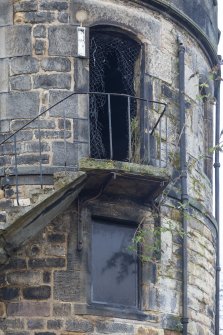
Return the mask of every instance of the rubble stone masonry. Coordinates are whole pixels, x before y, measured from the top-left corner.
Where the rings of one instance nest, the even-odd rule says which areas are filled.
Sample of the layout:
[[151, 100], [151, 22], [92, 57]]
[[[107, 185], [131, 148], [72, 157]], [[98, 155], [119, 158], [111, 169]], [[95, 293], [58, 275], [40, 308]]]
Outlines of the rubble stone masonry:
[[[178, 34], [182, 37], [185, 48], [185, 93], [189, 207], [188, 218], [188, 335], [215, 335], [215, 297], [216, 224], [212, 214], [212, 157], [207, 148], [212, 147], [212, 123], [214, 84], [211, 76], [214, 65], [208, 52], [189, 30], [170, 15], [147, 5], [146, 1], [108, 0], [0, 0], [0, 141], [46, 109], [76, 91], [89, 91], [88, 38], [86, 59], [77, 56], [77, 25], [87, 27], [87, 35], [92, 27], [97, 25], [118, 27], [143, 45], [145, 64], [143, 70], [144, 94], [147, 99], [168, 103], [168, 158], [172, 182], [164, 198], [159, 204], [159, 224], [163, 228], [160, 238], [160, 254], [155, 262], [143, 263], [141, 284], [142, 298], [140, 311], [134, 315], [126, 315], [123, 310], [110, 312], [93, 308], [89, 303], [90, 277], [88, 269], [90, 237], [88, 228], [91, 214], [131, 220], [139, 223], [146, 217], [145, 224], [154, 216], [151, 206], [128, 198], [122, 199], [105, 197], [100, 200], [94, 196], [79, 209], [76, 202], [54, 220], [37, 236], [26, 242], [0, 270], [0, 334], [11, 335], [97, 335], [102, 334], [177, 335], [182, 333], [182, 209], [180, 205], [179, 176], [176, 172], [179, 167], [179, 101]], [[48, 179], [54, 168], [64, 166], [64, 136], [67, 140], [67, 164], [73, 164], [78, 171], [80, 159], [89, 155], [88, 103], [86, 98], [74, 95], [40, 117], [39, 126], [35, 122], [18, 134], [17, 162], [21, 177], [18, 189], [21, 204], [28, 208], [32, 204], [36, 189], [40, 190], [40, 185], [30, 185], [28, 181], [31, 175], [34, 181], [39, 171], [39, 136], [41, 136], [42, 166], [47, 183], [45, 195], [55, 186]], [[4, 189], [4, 196], [0, 201], [0, 229], [3, 233], [13, 222], [13, 208], [17, 206], [15, 184]], [[200, 28], [203, 37], [210, 40], [211, 50], [215, 50], [217, 42], [215, 17], [216, 11], [212, 1], [203, 1], [205, 13], [211, 12], [207, 26], [212, 22], [212, 27], [208, 30], [201, 19], [192, 18]], [[7, 173], [14, 176], [15, 158], [13, 154], [13, 142], [8, 142], [0, 152], [1, 179]], [[77, 251], [78, 228], [80, 221], [80, 215], [83, 226], [83, 251]], [[199, 87], [201, 83], [206, 84], [209, 99], [205, 110]], [[192, 16], [189, 8], [180, 1], [180, 12]], [[81, 12], [84, 18], [82, 24], [78, 21]], [[66, 134], [63, 118], [66, 109]]]

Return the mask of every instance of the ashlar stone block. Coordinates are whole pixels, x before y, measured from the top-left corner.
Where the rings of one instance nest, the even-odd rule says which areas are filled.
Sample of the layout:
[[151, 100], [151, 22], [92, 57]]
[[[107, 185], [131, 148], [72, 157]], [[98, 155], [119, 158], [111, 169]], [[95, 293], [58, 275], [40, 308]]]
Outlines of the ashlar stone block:
[[28, 1], [26, 0], [20, 0], [22, 1], [17, 1], [14, 5], [14, 11], [17, 12], [25, 12], [36, 11], [37, 9], [37, 0]]
[[43, 25], [36, 25], [38, 26], [34, 27], [33, 31], [33, 35], [34, 37], [45, 38], [46, 36], [46, 27]]
[[44, 40], [40, 39], [36, 39], [35, 46], [34, 45], [35, 50], [35, 54], [38, 55], [43, 55], [45, 51], [45, 48], [46, 44]]
[[147, 56], [146, 57], [147, 60], [146, 65], [146, 73], [150, 74], [150, 75], [162, 80], [167, 83], [170, 84], [172, 83], [172, 65], [171, 58], [169, 54], [165, 53], [161, 50], [155, 47], [151, 46]]
[[13, 58], [11, 61], [11, 74], [15, 75], [18, 74], [34, 73], [38, 72], [39, 68], [39, 65], [38, 60], [32, 57], [26, 56], [22, 57]]
[[67, 10], [68, 8], [68, 2], [66, 1], [52, 1], [50, 2], [45, 0], [41, 0], [40, 3], [40, 9], [43, 10], [57, 10], [59, 11], [63, 10]]
[[24, 22], [27, 23], [35, 24], [36, 23], [50, 23], [50, 22], [54, 21], [55, 18], [53, 13], [49, 12], [26, 12], [24, 16]]
[[31, 89], [31, 79], [29, 75], [19, 75], [21, 76], [16, 76], [11, 78], [10, 81], [12, 91], [13, 90], [26, 91]]
[[9, 69], [8, 60], [6, 59], [0, 59], [0, 89], [0, 93], [3, 92], [8, 92], [8, 87]]
[[76, 28], [77, 27], [73, 26], [64, 25], [64, 26], [53, 27], [49, 27], [48, 35], [49, 37], [49, 55], [71, 56], [75, 56], [77, 52], [77, 33]]
[[38, 115], [39, 107], [39, 94], [35, 92], [25, 92], [17, 93], [11, 92], [13, 93], [4, 93], [0, 94], [0, 119], [32, 118]]
[[20, 303], [9, 303], [8, 305], [7, 312], [9, 316], [36, 316], [34, 317], [41, 316], [49, 316], [50, 314], [50, 306], [48, 303], [44, 302], [22, 302]]
[[31, 55], [32, 50], [31, 39], [31, 27], [20, 25], [22, 26], [15, 26], [1, 27], [0, 30], [0, 58], [14, 57], [17, 56]]
[[71, 76], [67, 74], [51, 74], [49, 75], [39, 75], [35, 77], [34, 82], [34, 88], [44, 88], [48, 89], [53, 88], [66, 89], [70, 89], [71, 85]]
[[44, 59], [41, 63], [41, 66], [44, 71], [53, 71], [62, 72], [66, 72], [70, 71], [71, 67], [71, 63], [69, 59], [64, 58], [60, 57], [55, 57], [53, 58], [48, 58]]
[[13, 6], [12, 1], [6, 0], [1, 0], [0, 3], [0, 26], [2, 26], [11, 25], [13, 22]]
[[[67, 92], [56, 90], [54, 91], [50, 91], [49, 100], [50, 106], [57, 104], [56, 106], [52, 108], [49, 112], [51, 117], [52, 116], [58, 116], [63, 117], [65, 113], [67, 118], [76, 118], [78, 115], [78, 95], [74, 94], [72, 96], [72, 92]], [[58, 102], [62, 101], [61, 102], [61, 103]]]

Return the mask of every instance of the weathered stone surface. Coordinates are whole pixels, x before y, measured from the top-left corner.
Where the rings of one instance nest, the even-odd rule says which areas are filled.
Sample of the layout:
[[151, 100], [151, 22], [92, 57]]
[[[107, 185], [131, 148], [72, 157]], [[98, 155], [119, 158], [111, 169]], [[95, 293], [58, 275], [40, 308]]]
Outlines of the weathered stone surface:
[[37, 0], [21, 0], [16, 2], [15, 1], [14, 7], [14, 11], [17, 12], [25, 12], [36, 11], [37, 9]]
[[149, 57], [148, 62], [146, 65], [146, 73], [150, 74], [150, 75], [158, 78], [170, 84], [172, 83], [172, 66], [171, 59], [170, 55], [159, 49], [155, 47], [150, 46], [151, 51], [150, 52], [150, 59]]
[[93, 324], [90, 321], [78, 319], [73, 319], [75, 320], [70, 320], [66, 322], [66, 330], [70, 331], [81, 332], [93, 332], [94, 326], [93, 328]]
[[47, 237], [48, 242], [59, 243], [64, 243], [65, 241], [65, 236], [64, 234], [52, 233], [54, 234], [49, 234]]
[[19, 330], [24, 329], [24, 320], [12, 318], [7, 317], [6, 319], [1, 319], [0, 322], [0, 329], [7, 330], [12, 330], [16, 329]]
[[21, 74], [34, 73], [38, 72], [39, 68], [39, 64], [38, 60], [32, 57], [26, 56], [22, 57], [19, 57], [11, 59], [11, 73], [15, 75], [17, 74]]
[[51, 276], [50, 272], [44, 271], [43, 276], [43, 282], [46, 283], [50, 283], [51, 277]]
[[54, 274], [54, 298], [62, 301], [69, 302], [77, 300], [79, 300], [80, 290], [80, 275], [71, 271], [55, 271]]
[[6, 314], [6, 308], [4, 303], [0, 302], [0, 318], [5, 318]]
[[63, 321], [61, 320], [48, 320], [47, 323], [47, 328], [50, 329], [56, 329], [54, 330], [58, 329], [61, 329], [63, 324]]
[[58, 21], [62, 23], [68, 23], [69, 21], [69, 14], [65, 12], [62, 12], [58, 14]]
[[38, 25], [34, 27], [33, 30], [33, 36], [36, 37], [41, 38], [45, 38], [46, 36], [46, 27], [43, 25]]
[[40, 23], [49, 23], [53, 21], [54, 21], [55, 18], [53, 13], [49, 12], [26, 12], [24, 15], [24, 22], [27, 23], [33, 23], [31, 24]]
[[26, 269], [27, 265], [26, 267], [26, 261], [24, 259], [16, 258], [10, 258], [9, 262], [5, 265], [4, 266], [4, 270], [17, 269]]
[[70, 56], [75, 56], [77, 53], [77, 38], [76, 27], [74, 26], [64, 25], [66, 26], [50, 27], [49, 28], [48, 34], [49, 40], [49, 55]]
[[71, 304], [65, 303], [58, 303], [53, 305], [53, 315], [56, 317], [61, 317], [65, 316], [69, 317], [71, 314]]
[[137, 335], [164, 335], [163, 332], [163, 330], [159, 330], [154, 328], [148, 327], [144, 326], [146, 327], [139, 327], [138, 332], [137, 330]]
[[30, 334], [26, 331], [18, 331], [20, 332], [16, 331], [12, 331], [5, 333], [8, 335], [28, 335]]
[[22, 26], [18, 26], [2, 27], [0, 29], [0, 58], [13, 57], [18, 56], [31, 55], [32, 50], [31, 41], [31, 27], [20, 25]]
[[27, 75], [19, 75], [21, 76], [11, 77], [10, 80], [11, 90], [26, 91], [31, 89], [31, 77]]
[[31, 118], [35, 117], [38, 113], [39, 107], [39, 94], [35, 92], [13, 93], [15, 92], [11, 93], [8, 93], [10, 94], [4, 93], [0, 94], [0, 115], [1, 119], [27, 118]]
[[57, 11], [67, 10], [68, 8], [68, 3], [65, 1], [52, 1], [50, 2], [46, 0], [41, 0], [40, 5], [39, 5], [41, 10], [59, 10]]
[[71, 70], [71, 64], [70, 60], [65, 58], [59, 57], [55, 57], [53, 58], [46, 58], [41, 62], [41, 66], [44, 71], [52, 71], [63, 72], [67, 72]]
[[52, 108], [49, 112], [50, 116], [58, 116], [63, 117], [65, 113], [67, 118], [74, 118], [78, 116], [78, 96], [74, 94], [72, 96], [72, 92], [65, 92], [56, 90], [54, 91], [50, 91], [49, 98], [49, 105], [52, 106], [57, 103], [61, 101], [58, 105]]
[[44, 316], [46, 317], [50, 315], [50, 307], [49, 303], [45, 302], [20, 302], [18, 303], [9, 303], [7, 307], [7, 312], [9, 316], [31, 316], [35, 315], [36, 317], [40, 316]]
[[30, 329], [43, 329], [44, 327], [44, 321], [40, 319], [30, 319], [32, 320], [28, 320], [27, 325], [29, 330]]
[[41, 273], [40, 272], [26, 271], [18, 272], [20, 271], [16, 272], [14, 272], [8, 273], [7, 278], [8, 283], [12, 285], [20, 285], [21, 287], [29, 285], [33, 285], [41, 283], [42, 277]]
[[5, 0], [1, 0], [0, 5], [0, 26], [4, 26], [11, 25], [13, 22], [13, 6], [12, 1]]
[[12, 300], [18, 297], [19, 295], [19, 290], [18, 288], [14, 288], [6, 287], [4, 288], [0, 288], [0, 299], [3, 300], [7, 301]]
[[54, 88], [59, 89], [57, 88], [64, 89], [70, 89], [71, 85], [71, 76], [67, 74], [52, 74], [48, 75], [39, 75], [34, 78], [34, 88], [44, 88], [49, 89]]
[[35, 46], [34, 44], [35, 54], [38, 55], [43, 55], [45, 51], [46, 43], [44, 40], [40, 39], [36, 39]]
[[[36, 129], [40, 128], [41, 130], [46, 129], [54, 129], [55, 127], [55, 120], [38, 119], [38, 120], [31, 122], [33, 123], [29, 125], [25, 128], [28, 129]], [[15, 131], [19, 129], [23, 126], [30, 120], [25, 120], [18, 119], [16, 120], [11, 121], [10, 125], [10, 129], [13, 131]], [[47, 146], [43, 142], [44, 147], [44, 151], [46, 151]], [[23, 151], [29, 151], [31, 150], [27, 147], [23, 149], [25, 150]], [[35, 150], [33, 146], [32, 150], [35, 151]], [[26, 143], [25, 146], [29, 144], [27, 143]], [[35, 145], [34, 143], [33, 145]]]
[[23, 295], [25, 299], [34, 300], [42, 300], [49, 299], [51, 295], [51, 290], [50, 286], [35, 286], [37, 287], [32, 287], [24, 288], [23, 291]]
[[8, 92], [9, 86], [9, 67], [8, 60], [6, 59], [0, 59], [0, 89], [0, 93], [4, 92]]
[[56, 268], [60, 268], [65, 266], [65, 259], [63, 258], [48, 258], [44, 259], [30, 259], [28, 263], [29, 267], [33, 269], [46, 268], [54, 267]]
[[52, 146], [53, 155], [52, 158], [53, 165], [64, 166], [66, 162], [66, 166], [75, 166], [77, 163], [77, 159], [78, 155], [77, 148], [74, 143], [71, 143], [67, 142], [66, 145], [66, 149], [63, 142], [54, 142]]
[[96, 330], [100, 333], [107, 334], [117, 333], [120, 334], [125, 333], [130, 334], [134, 334], [134, 329], [133, 325], [129, 325], [125, 323], [111, 322], [97, 322], [96, 326]]

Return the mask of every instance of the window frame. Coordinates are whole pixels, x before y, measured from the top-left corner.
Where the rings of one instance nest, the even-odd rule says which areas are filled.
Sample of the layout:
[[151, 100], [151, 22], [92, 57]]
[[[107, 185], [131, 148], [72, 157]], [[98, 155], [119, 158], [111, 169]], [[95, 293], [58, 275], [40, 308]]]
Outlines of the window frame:
[[104, 217], [96, 215], [91, 215], [90, 220], [90, 237], [91, 235], [90, 244], [89, 263], [90, 274], [89, 272], [90, 278], [90, 284], [88, 296], [88, 303], [92, 306], [109, 310], [124, 310], [130, 312], [135, 312], [141, 310], [141, 305], [142, 295], [141, 288], [140, 290], [142, 279], [141, 281], [142, 275], [142, 266], [139, 256], [140, 248], [138, 248], [137, 255], [137, 274], [136, 301], [136, 306], [130, 306], [119, 304], [105, 303], [101, 302], [93, 301], [92, 292], [93, 288], [92, 271], [93, 264], [92, 253], [93, 231], [93, 222], [100, 221], [112, 225], [117, 225], [117, 230], [119, 226], [130, 226], [128, 227], [134, 226], [137, 230], [138, 224], [131, 220], [117, 219], [119, 218]]
[[[91, 315], [107, 317], [114, 317], [142, 321], [147, 320], [151, 317], [153, 320], [153, 316], [148, 313], [149, 308], [148, 293], [148, 287], [156, 282], [157, 278], [157, 270], [155, 265], [151, 263], [140, 263], [140, 268], [139, 272], [140, 276], [138, 283], [139, 297], [138, 302], [139, 300], [138, 308], [116, 308], [106, 305], [107, 306], [91, 302], [91, 230], [92, 226], [91, 223], [92, 217], [98, 216], [107, 220], [114, 220], [120, 222], [124, 222], [128, 221], [138, 225], [143, 222], [143, 226], [151, 222], [152, 212], [152, 206], [146, 205], [147, 206], [136, 204], [135, 202], [129, 201], [120, 202], [120, 199], [106, 200], [107, 199], [84, 201], [84, 205], [78, 207], [77, 214], [79, 224], [75, 236], [71, 237], [72, 241], [76, 237], [77, 239], [81, 238], [82, 243], [82, 248], [76, 250], [75, 263], [71, 264], [71, 269], [75, 269], [76, 263], [79, 268], [80, 278], [80, 299], [73, 303], [73, 310], [75, 315]], [[71, 253], [73, 242], [71, 242], [70, 251]], [[148, 216], [148, 211], [151, 212], [151, 216]], [[135, 206], [137, 206], [137, 211], [135, 210]], [[141, 253], [141, 248], [139, 248], [139, 252]], [[154, 219], [152, 224], [155, 224]]]

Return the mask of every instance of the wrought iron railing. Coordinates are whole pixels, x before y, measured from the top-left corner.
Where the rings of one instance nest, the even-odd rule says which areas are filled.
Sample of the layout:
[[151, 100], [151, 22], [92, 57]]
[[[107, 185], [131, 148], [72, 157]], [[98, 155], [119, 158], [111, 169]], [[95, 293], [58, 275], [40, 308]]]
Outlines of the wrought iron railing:
[[[73, 145], [84, 145], [89, 149], [82, 155], [99, 159], [121, 160], [143, 164], [149, 164], [160, 167], [166, 167], [168, 159], [168, 146], [166, 104], [158, 101], [151, 101], [125, 94], [94, 92], [73, 92], [51, 106], [30, 120], [23, 120], [24, 124], [11, 134], [8, 132], [1, 132], [0, 157], [6, 175], [13, 175], [14, 177], [18, 204], [18, 180], [21, 168], [30, 164], [23, 159], [24, 155], [23, 148], [32, 143], [35, 144], [35, 151], [28, 153], [29, 157], [32, 157], [31, 164], [37, 169], [39, 178], [39, 185], [44, 186], [43, 176], [44, 174], [44, 169], [49, 168], [54, 172], [64, 170], [74, 170], [78, 169], [78, 158], [71, 159], [72, 154], [70, 150], [80, 150]], [[113, 109], [117, 107], [117, 97], [123, 106], [118, 111], [124, 115], [125, 129], [122, 136], [125, 137], [125, 150], [122, 149], [123, 157], [120, 159], [118, 154], [119, 148], [115, 134], [114, 128], [116, 127], [115, 120], [116, 115]], [[55, 134], [62, 148], [60, 156], [59, 163], [55, 163], [46, 158], [44, 153], [46, 144], [50, 146], [55, 140]], [[100, 143], [106, 147], [103, 154], [93, 153], [95, 144], [94, 136], [98, 137]], [[46, 122], [53, 119], [56, 125], [52, 129], [51, 134], [46, 138], [47, 127]], [[67, 103], [72, 97], [76, 98], [73, 108], [73, 113], [68, 112]], [[103, 130], [98, 123], [105, 122], [103, 126], [108, 131]], [[100, 112], [104, 114], [102, 121], [98, 115]], [[83, 97], [85, 102], [84, 108], [88, 110], [83, 113]], [[94, 112], [99, 120], [92, 120], [95, 116]], [[80, 136], [75, 133], [79, 131], [83, 133]], [[96, 136], [94, 127], [98, 127]], [[56, 108], [60, 105], [59, 112]], [[81, 97], [82, 101], [78, 101]], [[100, 109], [98, 106], [100, 101]], [[92, 124], [96, 121], [96, 125]]]

